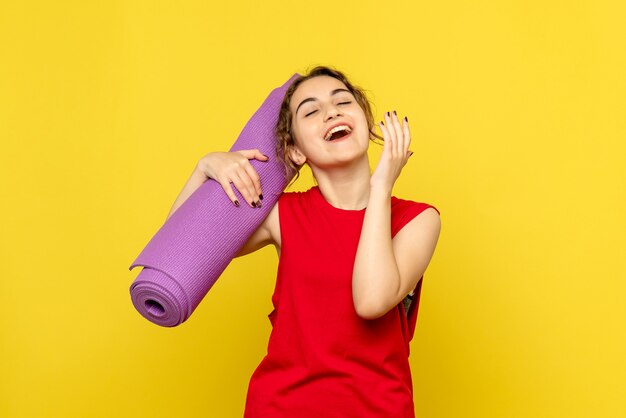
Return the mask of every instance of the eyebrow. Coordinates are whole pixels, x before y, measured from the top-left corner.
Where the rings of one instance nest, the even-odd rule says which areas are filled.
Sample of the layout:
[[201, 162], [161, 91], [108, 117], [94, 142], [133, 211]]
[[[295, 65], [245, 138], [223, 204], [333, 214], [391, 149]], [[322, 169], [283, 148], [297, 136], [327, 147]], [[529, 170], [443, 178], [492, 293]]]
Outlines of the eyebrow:
[[[304, 99], [298, 106], [295, 113], [296, 114], [301, 106], [306, 103], [310, 101], [315, 101], [318, 99], [311, 97]], [[351, 94], [352, 93], [348, 90], [343, 88], [339, 88], [334, 90], [330, 93], [331, 96], [341, 92], [347, 92]]]

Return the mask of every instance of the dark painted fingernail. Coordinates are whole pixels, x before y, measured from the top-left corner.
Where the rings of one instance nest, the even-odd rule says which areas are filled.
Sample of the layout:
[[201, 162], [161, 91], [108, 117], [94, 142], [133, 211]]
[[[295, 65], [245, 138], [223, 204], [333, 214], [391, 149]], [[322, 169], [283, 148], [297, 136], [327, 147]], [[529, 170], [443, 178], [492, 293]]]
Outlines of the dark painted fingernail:
[[257, 208], [261, 208], [262, 206], [261, 202], [259, 201], [260, 202], [256, 202]]
[[381, 124], [384, 125], [384, 122], [382, 121], [381, 120]]
[[240, 204], [238, 200], [236, 200], [233, 202], [235, 206], [239, 207]]
[[390, 113], [388, 112], [386, 113], [388, 117], [390, 117]]
[[398, 115], [397, 114], [395, 110], [393, 111], [394, 115]]
[[256, 207], [256, 205], [254, 201], [252, 203], [253, 208], [254, 207]]
[[262, 201], [263, 199], [263, 194], [260, 194], [259, 197]]
[[408, 117], [404, 116], [406, 117], [404, 118], [407, 123], [408, 121]]

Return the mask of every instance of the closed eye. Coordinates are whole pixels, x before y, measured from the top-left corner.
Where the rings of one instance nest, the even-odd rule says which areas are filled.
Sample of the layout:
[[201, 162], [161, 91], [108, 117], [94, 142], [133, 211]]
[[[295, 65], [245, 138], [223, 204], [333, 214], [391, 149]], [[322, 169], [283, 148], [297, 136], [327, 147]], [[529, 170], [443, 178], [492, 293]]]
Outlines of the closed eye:
[[[352, 103], [351, 101], [346, 101], [348, 102], [343, 102], [337, 103], [340, 105], [344, 105]], [[305, 113], [305, 117], [306, 117], [316, 112], [318, 110], [314, 110], [310, 112], [306, 114]]]

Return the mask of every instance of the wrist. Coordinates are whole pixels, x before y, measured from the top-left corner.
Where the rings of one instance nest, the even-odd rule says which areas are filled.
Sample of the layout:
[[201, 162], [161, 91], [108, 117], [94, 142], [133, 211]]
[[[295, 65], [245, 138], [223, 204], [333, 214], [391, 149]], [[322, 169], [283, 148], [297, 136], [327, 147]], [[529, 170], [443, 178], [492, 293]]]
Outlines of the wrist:
[[204, 164], [206, 164], [202, 161], [203, 160], [199, 161], [194, 170], [192, 174], [192, 178], [193, 177], [204, 182], [206, 180], [210, 178], [208, 174], [207, 173], [207, 168]]
[[370, 187], [370, 196], [373, 196], [383, 198], [390, 198], [392, 193], [392, 188], [388, 186], [377, 184], [372, 184]]

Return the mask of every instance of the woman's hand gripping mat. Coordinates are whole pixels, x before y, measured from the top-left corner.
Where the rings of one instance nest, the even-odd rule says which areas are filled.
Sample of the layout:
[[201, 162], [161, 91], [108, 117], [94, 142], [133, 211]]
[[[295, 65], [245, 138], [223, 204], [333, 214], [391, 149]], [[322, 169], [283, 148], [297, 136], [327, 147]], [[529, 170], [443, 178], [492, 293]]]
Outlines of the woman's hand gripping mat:
[[[276, 137], [274, 131], [282, 101], [287, 89], [300, 74], [295, 73], [285, 84], [273, 90], [247, 123], [230, 150], [258, 149], [270, 158], [265, 162], [254, 159], [249, 161], [261, 177], [264, 199], [262, 208], [253, 208], [244, 203], [238, 208], [232, 203], [219, 183], [210, 178], [198, 188], [167, 220], [148, 243], [128, 270], [140, 265], [144, 267], [130, 287], [132, 303], [140, 314], [153, 323], [167, 327], [176, 326], [187, 320], [229, 264], [267, 216], [291, 179], [285, 177], [285, 168], [275, 155]], [[234, 188], [240, 202], [245, 202], [243, 196]]]

